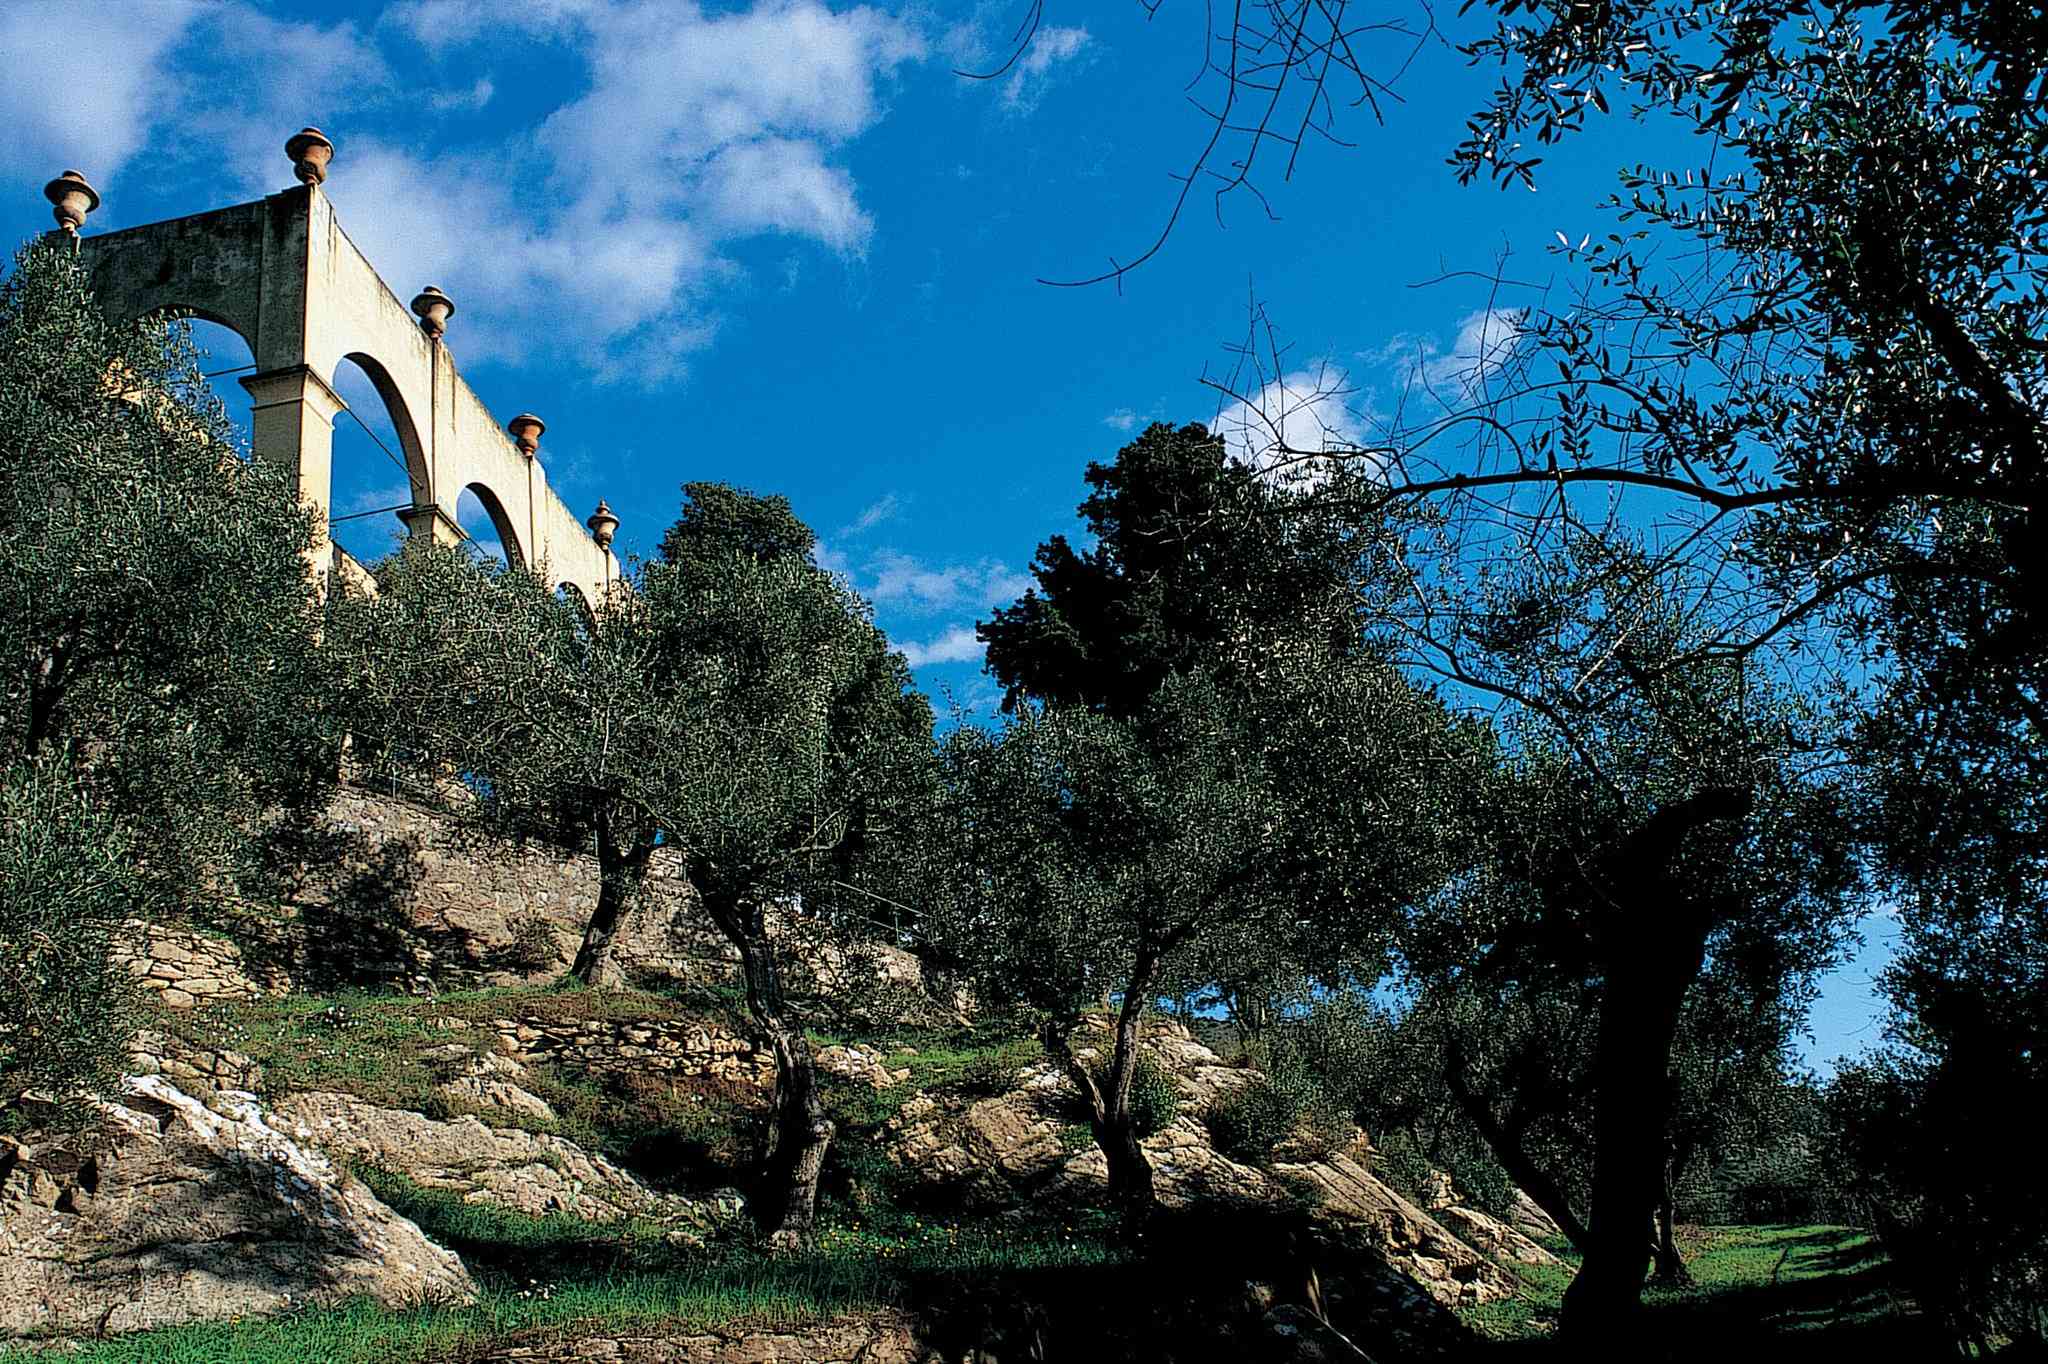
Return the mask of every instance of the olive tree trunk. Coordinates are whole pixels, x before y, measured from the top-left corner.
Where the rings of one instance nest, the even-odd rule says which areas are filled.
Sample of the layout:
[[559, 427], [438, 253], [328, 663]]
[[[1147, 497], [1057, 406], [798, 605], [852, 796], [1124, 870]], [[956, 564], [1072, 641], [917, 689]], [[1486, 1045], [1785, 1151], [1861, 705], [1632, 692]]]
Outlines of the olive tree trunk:
[[807, 1243], [815, 1228], [818, 1191], [824, 1163], [836, 1130], [818, 1089], [813, 1051], [802, 1029], [791, 1019], [783, 992], [778, 962], [766, 928], [766, 913], [760, 904], [706, 894], [704, 902], [715, 923], [740, 954], [749, 1012], [759, 1037], [768, 1043], [777, 1065], [770, 1121], [764, 1140], [752, 1213], [777, 1249], [792, 1249]]
[[1677, 1189], [1695, 1149], [1692, 1140], [1684, 1140], [1674, 1145], [1670, 1158], [1663, 1171], [1663, 1179], [1656, 1211], [1656, 1234], [1652, 1251], [1653, 1281], [1661, 1285], [1676, 1287], [1690, 1286], [1694, 1281], [1676, 1242], [1675, 1233]]
[[1160, 956], [1150, 949], [1139, 951], [1115, 1018], [1113, 1051], [1107, 1076], [1101, 1076], [1075, 1054], [1070, 1041], [1074, 1020], [1051, 1020], [1041, 1035], [1048, 1052], [1062, 1063], [1088, 1105], [1091, 1131], [1106, 1161], [1109, 1202], [1121, 1217], [1126, 1235], [1140, 1236], [1156, 1207], [1154, 1172], [1139, 1142], [1130, 1099], [1139, 1056], [1142, 1020]]
[[641, 887], [654, 844], [650, 831], [622, 828], [618, 816], [606, 810], [596, 820], [595, 842], [600, 874], [599, 896], [570, 971], [572, 977], [592, 987], [619, 984], [611, 955], [621, 921]]
[[1583, 1349], [1622, 1347], [1634, 1335], [1651, 1258], [1654, 1211], [1662, 1198], [1670, 1103], [1669, 1058], [1685, 993], [1702, 969], [1712, 914], [1672, 882], [1671, 869], [1684, 835], [1708, 820], [1741, 817], [1752, 805], [1747, 792], [1715, 789], [1657, 811], [1624, 845], [1613, 861], [1609, 884], [1595, 888], [1612, 905], [1599, 926], [1597, 948], [1603, 983], [1594, 1065], [1594, 1169], [1584, 1259], [1561, 1304], [1559, 1335]]
[[1559, 1184], [1528, 1154], [1521, 1139], [1522, 1124], [1512, 1130], [1497, 1120], [1483, 1098], [1473, 1091], [1465, 1076], [1465, 1060], [1462, 1048], [1453, 1041], [1445, 1063], [1445, 1081], [1454, 1100], [1514, 1184], [1530, 1197], [1556, 1224], [1575, 1250], [1586, 1255], [1590, 1241], [1589, 1231]]

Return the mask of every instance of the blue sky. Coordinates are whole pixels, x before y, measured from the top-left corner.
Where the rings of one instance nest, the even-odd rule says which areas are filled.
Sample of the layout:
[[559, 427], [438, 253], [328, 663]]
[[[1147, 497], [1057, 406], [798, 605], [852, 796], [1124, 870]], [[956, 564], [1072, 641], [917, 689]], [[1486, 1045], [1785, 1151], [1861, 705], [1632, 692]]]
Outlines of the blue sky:
[[[1227, 371], [1255, 293], [1289, 347], [1280, 369], [1299, 396], [1339, 379], [1349, 398], [1293, 403], [1293, 435], [1363, 436], [1417, 384], [1485, 366], [1531, 293], [1499, 293], [1461, 271], [1567, 284], [1572, 266], [1551, 247], [1607, 225], [1595, 208], [1622, 162], [1692, 152], [1609, 120], [1549, 155], [1539, 191], [1458, 187], [1444, 158], [1491, 81], [1439, 40], [1367, 38], [1367, 63], [1389, 74], [1414, 51], [1379, 124], [1357, 109], [1340, 115], [1351, 148], [1311, 145], [1290, 181], [1261, 176], [1276, 222], [1244, 193], [1220, 206], [1200, 191], [1162, 253], [1115, 288], [1050, 289], [1035, 280], [1091, 274], [1151, 242], [1208, 127], [1186, 92], [1200, 60], [1205, 7], [1171, 0], [1151, 20], [1133, 0], [1050, 0], [1036, 44], [1003, 80], [962, 81], [952, 69], [993, 65], [1025, 6], [1017, 1], [860, 7], [795, 0], [413, 0], [352, 4], [12, 1], [0, 8], [0, 217], [16, 240], [49, 225], [41, 182], [76, 165], [106, 196], [89, 233], [240, 202], [292, 185], [283, 139], [312, 122], [338, 144], [327, 187], [345, 228], [402, 298], [433, 282], [458, 302], [447, 340], [467, 379], [492, 408], [544, 417], [543, 465], [573, 508], [610, 500], [627, 551], [650, 549], [675, 513], [682, 481], [709, 478], [788, 495], [936, 696], [985, 710], [996, 698], [971, 635], [974, 621], [1021, 592], [1034, 545], [1072, 524], [1086, 462], [1106, 459], [1148, 419], [1213, 420], [1225, 406], [1200, 377]], [[368, 439], [343, 422], [336, 444], [336, 515], [403, 501], [402, 479]], [[1834, 976], [1816, 1018], [1816, 1061], [1874, 1042], [1868, 959]], [[388, 544], [396, 521], [372, 516], [337, 531], [364, 558]], [[338, 384], [370, 427], [389, 431], [366, 384], [345, 369]], [[248, 360], [232, 335], [207, 328], [219, 367]]]

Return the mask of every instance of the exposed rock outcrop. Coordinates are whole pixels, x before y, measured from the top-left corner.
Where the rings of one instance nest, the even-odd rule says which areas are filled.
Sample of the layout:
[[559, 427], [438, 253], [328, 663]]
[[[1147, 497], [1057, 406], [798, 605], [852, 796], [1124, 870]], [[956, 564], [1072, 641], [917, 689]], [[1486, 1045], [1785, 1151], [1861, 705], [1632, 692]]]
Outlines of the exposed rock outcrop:
[[[1315, 1219], [1342, 1229], [1447, 1306], [1467, 1306], [1508, 1296], [1517, 1289], [1516, 1279], [1370, 1173], [1363, 1138], [1345, 1151], [1258, 1168], [1233, 1161], [1215, 1150], [1202, 1119], [1209, 1105], [1254, 1078], [1252, 1072], [1224, 1065], [1180, 1026], [1161, 1019], [1149, 1024], [1145, 1047], [1182, 1085], [1181, 1116], [1141, 1144], [1152, 1162], [1158, 1199], [1168, 1209], [1203, 1203], [1274, 1207], [1306, 1198]], [[1106, 1162], [1092, 1141], [1079, 1141], [1069, 1082], [1056, 1065], [1041, 1063], [1020, 1069], [1014, 1089], [980, 1100], [940, 1093], [914, 1096], [888, 1125], [890, 1158], [929, 1185], [984, 1208], [1099, 1201], [1106, 1179]], [[1077, 1045], [1077, 1054], [1090, 1058], [1098, 1048]]]
[[155, 1075], [126, 1080], [121, 1100], [100, 1103], [96, 1122], [73, 1132], [22, 1140], [0, 1137], [0, 1333], [74, 1334], [126, 1331], [199, 1319], [262, 1314], [365, 1296], [392, 1307], [470, 1300], [476, 1289], [462, 1263], [325, 1156], [300, 1144], [249, 1095], [224, 1090], [202, 1102]]
[[710, 1222], [710, 1213], [689, 1200], [653, 1191], [622, 1169], [561, 1137], [492, 1126], [471, 1115], [442, 1122], [413, 1111], [385, 1108], [339, 1093], [314, 1092], [289, 1095], [275, 1104], [276, 1124], [336, 1159], [365, 1162], [402, 1175], [424, 1187], [454, 1192], [468, 1202], [491, 1204], [534, 1216], [562, 1213], [598, 1223], [634, 1216], [671, 1222], [684, 1234], [700, 1233]]
[[[1558, 1257], [1530, 1237], [1518, 1224], [1526, 1219], [1539, 1228], [1548, 1226], [1547, 1235], [1558, 1235], [1555, 1225], [1521, 1190], [1515, 1190], [1514, 1224], [1472, 1206], [1445, 1172], [1434, 1171], [1425, 1185], [1423, 1202], [1432, 1216], [1455, 1231], [1466, 1242], [1499, 1261], [1533, 1265], [1560, 1265]], [[1528, 1218], [1525, 1208], [1533, 1212], [1540, 1222]]]

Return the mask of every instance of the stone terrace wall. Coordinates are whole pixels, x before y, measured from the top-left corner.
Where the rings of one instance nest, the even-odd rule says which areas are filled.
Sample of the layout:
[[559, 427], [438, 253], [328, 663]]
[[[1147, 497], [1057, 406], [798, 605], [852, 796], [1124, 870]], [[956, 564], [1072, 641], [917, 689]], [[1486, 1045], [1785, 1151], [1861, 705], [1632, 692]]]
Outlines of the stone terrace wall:
[[[137, 922], [130, 926], [124, 961], [130, 972], [173, 1008], [301, 988], [319, 993], [343, 987], [396, 988], [415, 993], [545, 982], [559, 976], [572, 959], [595, 901], [600, 877], [593, 856], [484, 836], [428, 804], [359, 787], [340, 790], [306, 855], [300, 880], [277, 911], [249, 910], [233, 922], [240, 946], [217, 935]], [[615, 964], [629, 983], [724, 987], [740, 981], [737, 954], [701, 913], [675, 853], [656, 851], [642, 895], [623, 921], [614, 949]], [[792, 952], [790, 991], [802, 994], [808, 977], [836, 973], [886, 987], [895, 1002], [890, 1015], [917, 1013], [921, 979], [914, 958], [893, 948], [848, 961], [829, 948]]]
[[111, 955], [114, 963], [171, 1007], [186, 1008], [219, 1000], [250, 1000], [267, 993], [281, 993], [290, 988], [290, 977], [271, 962], [259, 970], [246, 961], [242, 950], [233, 942], [219, 936], [131, 919], [124, 923]]
[[[426, 984], [443, 990], [465, 985], [502, 985], [553, 978], [570, 962], [595, 902], [599, 878], [594, 857], [478, 835], [425, 804], [354, 787], [340, 791], [327, 816], [335, 848], [290, 900], [299, 920], [292, 952], [315, 988], [347, 978]], [[670, 857], [658, 853], [649, 870], [645, 891], [624, 922], [614, 951], [625, 975], [709, 984], [734, 978], [738, 959], [694, 909], [695, 894]]]

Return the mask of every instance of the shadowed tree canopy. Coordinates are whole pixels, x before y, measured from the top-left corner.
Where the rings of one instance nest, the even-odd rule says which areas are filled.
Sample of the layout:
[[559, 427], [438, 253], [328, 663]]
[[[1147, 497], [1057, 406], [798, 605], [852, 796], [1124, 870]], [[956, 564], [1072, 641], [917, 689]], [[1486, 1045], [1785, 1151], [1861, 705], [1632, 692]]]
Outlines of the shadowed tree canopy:
[[1353, 603], [1359, 555], [1354, 534], [1312, 514], [1295, 493], [1231, 457], [1226, 443], [1199, 424], [1174, 426], [1154, 423], [1107, 465], [1091, 462], [1085, 474], [1092, 491], [1078, 509], [1094, 547], [1079, 550], [1062, 534], [1041, 543], [1031, 566], [1038, 586], [976, 628], [1011, 710], [1026, 696], [1054, 704], [1087, 706], [1114, 715], [1133, 715], [1166, 677], [1177, 672], [1256, 667], [1251, 641], [1309, 634], [1342, 653], [1358, 636]]
[[753, 494], [721, 483], [697, 481], [683, 484], [684, 503], [680, 515], [664, 535], [658, 550], [663, 563], [682, 564], [714, 554], [737, 554], [761, 561], [787, 558], [809, 562], [817, 546], [816, 535], [797, 517], [785, 496]]

